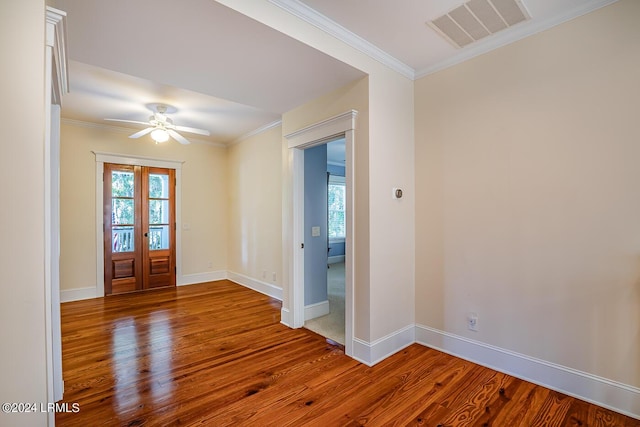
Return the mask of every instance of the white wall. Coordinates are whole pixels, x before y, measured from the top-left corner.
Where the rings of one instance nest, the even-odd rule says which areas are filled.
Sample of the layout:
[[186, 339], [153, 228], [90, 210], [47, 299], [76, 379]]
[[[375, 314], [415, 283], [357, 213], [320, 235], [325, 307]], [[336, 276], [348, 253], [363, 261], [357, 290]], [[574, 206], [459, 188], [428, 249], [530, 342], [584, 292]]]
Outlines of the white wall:
[[[416, 212], [416, 323], [637, 387], [640, 386], [640, 172], [640, 130], [638, 123], [640, 55], [640, 1], [625, 0], [511, 45], [416, 81], [416, 186], [418, 190]], [[466, 313], [477, 312], [480, 331], [472, 332], [466, 328]]]
[[[3, 137], [0, 143], [0, 205], [0, 270], [2, 274], [0, 289], [0, 402], [47, 402], [45, 338], [44, 248], [44, 126], [45, 96], [44, 89], [45, 1], [24, 2], [0, 2], [0, 50], [4, 58], [0, 85], [3, 99], [0, 109]], [[33, 426], [46, 424], [46, 414], [0, 414], [0, 424], [4, 426]]]

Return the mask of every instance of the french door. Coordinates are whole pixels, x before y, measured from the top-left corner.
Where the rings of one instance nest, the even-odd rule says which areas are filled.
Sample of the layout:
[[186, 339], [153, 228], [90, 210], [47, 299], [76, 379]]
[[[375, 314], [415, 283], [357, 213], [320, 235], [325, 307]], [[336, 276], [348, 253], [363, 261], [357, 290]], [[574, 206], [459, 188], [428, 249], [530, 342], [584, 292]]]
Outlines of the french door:
[[175, 170], [171, 169], [104, 163], [104, 255], [105, 295], [115, 294], [176, 285], [175, 246]]

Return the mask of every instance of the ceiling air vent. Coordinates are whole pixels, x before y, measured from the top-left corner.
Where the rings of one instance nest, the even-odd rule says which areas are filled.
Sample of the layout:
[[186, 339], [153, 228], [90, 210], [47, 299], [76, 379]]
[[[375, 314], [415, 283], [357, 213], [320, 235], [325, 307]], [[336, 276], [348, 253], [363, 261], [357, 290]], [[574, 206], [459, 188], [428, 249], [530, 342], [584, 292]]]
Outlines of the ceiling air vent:
[[531, 18], [523, 3], [519, 0], [470, 0], [446, 14], [426, 23], [433, 29], [456, 47], [461, 48], [490, 35]]

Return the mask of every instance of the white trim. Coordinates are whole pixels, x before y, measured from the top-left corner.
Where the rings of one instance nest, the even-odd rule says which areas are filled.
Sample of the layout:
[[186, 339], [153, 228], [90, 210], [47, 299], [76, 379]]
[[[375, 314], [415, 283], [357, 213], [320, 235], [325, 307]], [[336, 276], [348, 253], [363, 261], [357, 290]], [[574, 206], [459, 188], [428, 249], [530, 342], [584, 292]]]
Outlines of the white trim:
[[96, 215], [95, 221], [96, 227], [96, 297], [104, 296], [104, 228], [103, 195], [104, 191], [103, 186], [104, 162], [100, 162], [96, 161], [96, 174], [95, 178], [96, 186], [96, 195], [95, 199], [96, 207], [95, 211]]
[[175, 169], [176, 171], [182, 168], [184, 161], [167, 159], [163, 159], [145, 156], [126, 154], [120, 154], [96, 151], [91, 152], [95, 154], [97, 162], [108, 163], [153, 167]]
[[263, 294], [282, 301], [283, 291], [281, 287], [249, 277], [241, 274], [229, 271], [227, 273], [227, 279], [231, 281]]
[[317, 303], [307, 305], [304, 307], [305, 313], [304, 315], [305, 321], [313, 319], [329, 314], [330, 310], [329, 301], [325, 300]]
[[[68, 92], [68, 75], [66, 49], [66, 13], [47, 6], [45, 16], [45, 34], [44, 113], [45, 119], [43, 141], [43, 207], [44, 255], [43, 259], [44, 269], [45, 334], [46, 396], [48, 402], [57, 402], [63, 398], [64, 386], [62, 367], [62, 356], [60, 306], [60, 201], [60, 107], [62, 96]], [[47, 418], [47, 425], [55, 425], [54, 413], [48, 413]]]
[[[328, 160], [327, 163], [329, 165], [335, 166], [338, 167], [343, 167], [344, 169], [345, 165], [344, 162]], [[330, 174], [333, 176], [340, 176], [338, 175]]]
[[291, 244], [293, 257], [292, 264], [293, 269], [291, 277], [290, 288], [292, 305], [291, 310], [291, 326], [298, 329], [304, 325], [304, 252], [303, 248], [304, 240], [304, 190], [305, 186], [304, 165], [304, 152], [300, 149], [293, 149], [293, 155], [292, 176], [294, 177], [292, 187], [293, 199], [293, 239]]
[[66, 53], [67, 36], [66, 31], [66, 12], [47, 6], [46, 9], [46, 20], [47, 26], [46, 30], [47, 46], [52, 48], [51, 52], [52, 56], [51, 82], [52, 88], [51, 98], [51, 103], [55, 105], [61, 105], [63, 96], [69, 92], [68, 65], [68, 59]]
[[339, 40], [408, 78], [415, 79], [415, 73], [414, 69], [391, 55], [322, 14], [298, 0], [270, 0], [271, 3], [308, 23], [333, 36]]
[[[127, 127], [110, 124], [106, 124], [90, 122], [73, 119], [63, 118], [61, 123], [68, 125], [92, 129], [104, 130], [128, 135], [135, 131], [134, 129]], [[225, 148], [228, 146], [223, 143], [215, 142], [192, 136], [189, 136], [188, 140], [193, 143], [208, 145], [216, 147]]]
[[218, 271], [199, 273], [190, 274], [181, 276], [179, 282], [177, 279], [177, 286], [183, 286], [203, 283], [222, 280], [227, 279], [227, 272], [224, 270], [218, 270]]
[[338, 175], [330, 174], [329, 175], [329, 183], [335, 185], [346, 185], [346, 177]]
[[90, 287], [70, 289], [65, 289], [60, 291], [60, 301], [64, 303], [65, 302], [69, 302], [90, 299], [97, 298], [103, 296], [97, 294], [97, 290], [95, 286]]
[[590, 0], [562, 14], [554, 16], [544, 20], [532, 20], [518, 24], [507, 31], [497, 33], [481, 41], [475, 43], [464, 48], [457, 54], [415, 72], [415, 80], [461, 63], [478, 56], [496, 49], [510, 44], [568, 21], [591, 12], [618, 1], [619, 0]]
[[283, 136], [288, 140], [288, 148], [310, 148], [317, 145], [321, 145], [332, 139], [336, 136], [344, 133], [348, 130], [356, 130], [356, 125], [355, 120], [358, 113], [356, 110], [350, 110], [346, 112], [332, 117], [299, 130]]
[[353, 358], [369, 366], [372, 366], [403, 349], [407, 347], [415, 342], [415, 326], [412, 324], [391, 333], [386, 336], [376, 340], [370, 343], [353, 337]]
[[[181, 173], [182, 165], [185, 161], [178, 161], [166, 159], [159, 159], [143, 156], [92, 151], [96, 157], [96, 175], [95, 180], [96, 186], [95, 190], [96, 216], [96, 292], [97, 296], [104, 296], [104, 251], [103, 236], [104, 232], [103, 217], [103, 183], [104, 163], [110, 163], [174, 169], [176, 182], [175, 191], [175, 220], [176, 224], [181, 224], [181, 209], [182, 205], [181, 200], [181, 186], [182, 182]], [[182, 227], [177, 226], [175, 231], [176, 251], [176, 283], [182, 283], [184, 280], [182, 276], [182, 238], [181, 240]]]
[[283, 307], [281, 309], [281, 321], [280, 323], [288, 327], [291, 327], [290, 322], [290, 314], [289, 310]]
[[338, 255], [336, 256], [332, 256], [328, 257], [328, 264], [332, 264], [345, 262], [345, 255]]
[[631, 386], [567, 367], [494, 346], [422, 325], [415, 325], [415, 341], [423, 345], [507, 374], [627, 415], [640, 420], [640, 388]]
[[[301, 247], [304, 237], [304, 149], [324, 144], [334, 139], [339, 135], [344, 135], [345, 143], [345, 168], [347, 195], [346, 204], [345, 277], [345, 354], [349, 356], [353, 355], [353, 334], [354, 316], [353, 289], [355, 281], [353, 265], [354, 261], [355, 223], [355, 166], [354, 158], [356, 119], [358, 113], [355, 109], [343, 113], [285, 135], [290, 150], [287, 177], [291, 184], [292, 192], [290, 202], [292, 206], [293, 217], [290, 224], [283, 224], [283, 261], [291, 261], [288, 266], [289, 278], [289, 297], [285, 305], [290, 310], [287, 324], [294, 328], [302, 327], [304, 323], [304, 251]], [[288, 209], [287, 200], [283, 197], [283, 209]]]
[[251, 137], [255, 136], [268, 130], [281, 125], [283, 120], [278, 120], [273, 122], [272, 122], [260, 127], [245, 134], [235, 139], [228, 144], [228, 146], [231, 146], [241, 142]]

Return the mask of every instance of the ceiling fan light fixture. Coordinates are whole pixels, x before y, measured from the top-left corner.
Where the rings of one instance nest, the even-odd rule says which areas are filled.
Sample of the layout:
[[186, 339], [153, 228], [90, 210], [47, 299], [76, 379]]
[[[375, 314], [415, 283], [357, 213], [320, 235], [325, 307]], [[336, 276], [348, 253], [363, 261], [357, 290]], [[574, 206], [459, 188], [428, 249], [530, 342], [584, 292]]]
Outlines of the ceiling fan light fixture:
[[180, 126], [174, 125], [173, 120], [165, 113], [176, 112], [175, 107], [163, 104], [146, 104], [153, 111], [153, 115], [149, 117], [149, 121], [145, 122], [123, 119], [114, 119], [106, 118], [107, 121], [130, 123], [147, 126], [146, 128], [131, 135], [128, 137], [135, 139], [150, 134], [156, 144], [163, 143], [172, 138], [181, 144], [185, 145], [191, 143], [177, 131], [186, 132], [207, 136], [211, 136], [208, 130], [184, 126]]
[[158, 128], [152, 131], [150, 135], [153, 140], [157, 143], [161, 143], [165, 142], [169, 140], [169, 134], [166, 129]]

